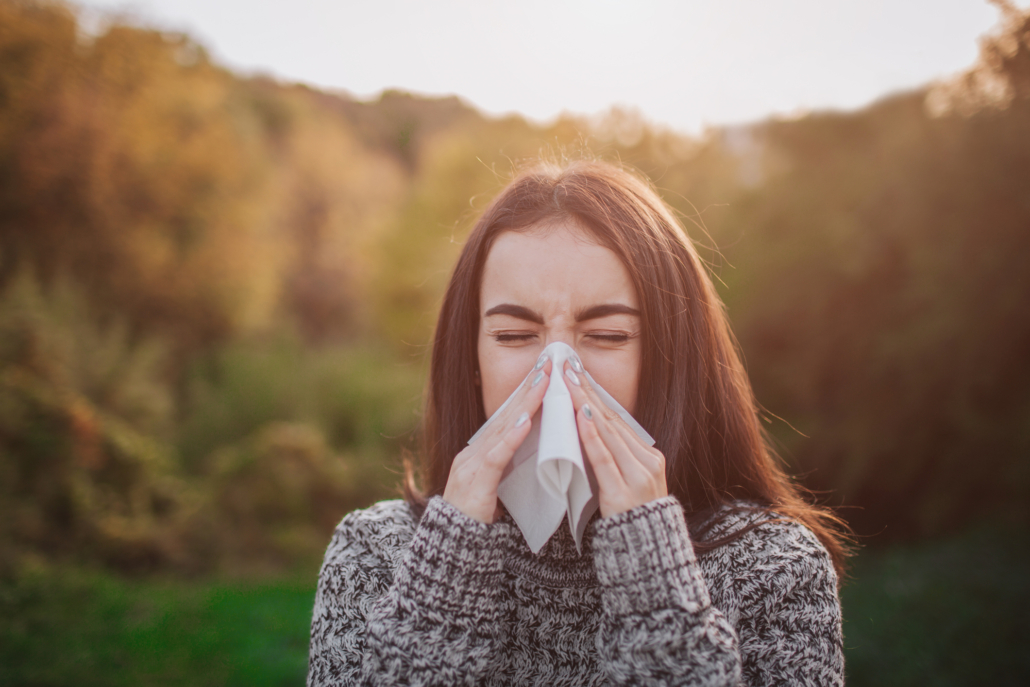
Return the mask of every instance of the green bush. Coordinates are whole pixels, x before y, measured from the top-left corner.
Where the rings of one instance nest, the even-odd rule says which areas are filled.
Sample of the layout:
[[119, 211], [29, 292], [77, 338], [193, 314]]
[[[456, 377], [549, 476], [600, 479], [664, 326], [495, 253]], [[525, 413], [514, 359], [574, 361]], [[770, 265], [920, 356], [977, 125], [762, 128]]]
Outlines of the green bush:
[[853, 579], [845, 585], [842, 595], [848, 685], [897, 686], [1021, 685], [1030, 682], [1030, 654], [1026, 649], [1030, 636], [1025, 617], [1030, 601], [1025, 572], [1030, 563], [1025, 530], [979, 528], [956, 538], [926, 542], [915, 546], [860, 552], [853, 571]]
[[171, 396], [162, 375], [161, 347], [151, 341], [134, 341], [119, 322], [99, 322], [71, 284], [59, 278], [46, 290], [27, 273], [21, 273], [0, 295], [0, 567], [11, 566], [19, 551], [33, 551], [60, 558], [98, 559], [122, 569], [154, 568], [170, 558], [172, 533], [189, 488], [178, 479], [174, 454], [159, 434], [171, 420]]
[[263, 426], [278, 421], [310, 423], [322, 429], [329, 444], [338, 450], [378, 458], [396, 459], [401, 447], [408, 443], [417, 421], [416, 412], [420, 405], [423, 370], [420, 361], [400, 362], [392, 352], [367, 345], [340, 347], [308, 348], [295, 338], [283, 335], [270, 339], [231, 342], [194, 364], [188, 375], [186, 404], [177, 442], [188, 470], [203, 473], [205, 461], [220, 449], [246, 439]]
[[419, 397], [419, 365], [400, 365], [389, 353], [361, 347], [310, 349], [292, 339], [229, 343], [192, 367], [178, 414], [172, 401], [176, 396], [160, 346], [149, 340], [134, 340], [118, 322], [102, 323], [70, 282], [59, 279], [48, 289], [24, 273], [0, 293], [0, 569], [13, 567], [21, 556], [42, 555], [56, 560], [95, 561], [123, 571], [286, 570], [320, 558], [335, 523], [348, 511], [395, 493], [401, 449], [410, 439]]

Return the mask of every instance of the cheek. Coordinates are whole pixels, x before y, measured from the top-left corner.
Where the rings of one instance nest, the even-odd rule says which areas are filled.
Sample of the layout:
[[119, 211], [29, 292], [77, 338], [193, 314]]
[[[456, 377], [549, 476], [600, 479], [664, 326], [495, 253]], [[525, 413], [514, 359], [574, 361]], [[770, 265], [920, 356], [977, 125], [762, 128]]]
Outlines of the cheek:
[[631, 414], [635, 414], [635, 406], [639, 383], [639, 356], [599, 356], [594, 359], [583, 356], [584, 365], [596, 382], [601, 385], [621, 405]]
[[481, 343], [479, 350], [481, 393], [485, 414], [489, 418], [516, 389], [535, 364], [539, 354], [539, 350], [515, 349], [506, 349]]

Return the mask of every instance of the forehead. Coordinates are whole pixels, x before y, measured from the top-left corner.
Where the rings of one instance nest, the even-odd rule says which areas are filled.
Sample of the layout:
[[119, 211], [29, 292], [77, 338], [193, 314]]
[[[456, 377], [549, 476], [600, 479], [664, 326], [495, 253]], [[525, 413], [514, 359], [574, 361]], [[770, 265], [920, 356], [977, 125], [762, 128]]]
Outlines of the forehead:
[[495, 240], [486, 259], [481, 287], [481, 308], [485, 310], [500, 303], [512, 303], [538, 307], [567, 305], [588, 306], [600, 303], [621, 303], [638, 308], [637, 296], [628, 270], [619, 257], [610, 249], [600, 244], [591, 232], [575, 221], [567, 220], [530, 227], [523, 230], [502, 232]]

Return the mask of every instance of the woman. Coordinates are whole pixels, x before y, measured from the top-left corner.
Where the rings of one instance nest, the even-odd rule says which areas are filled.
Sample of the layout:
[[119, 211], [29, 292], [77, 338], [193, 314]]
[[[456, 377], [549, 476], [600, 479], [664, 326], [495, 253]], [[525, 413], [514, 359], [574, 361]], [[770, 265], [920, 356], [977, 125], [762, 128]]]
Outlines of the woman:
[[[700, 685], [841, 684], [844, 676], [837, 580], [846, 553], [833, 515], [805, 504], [764, 443], [752, 393], [716, 293], [681, 225], [649, 185], [624, 169], [600, 162], [576, 162], [564, 168], [543, 166], [518, 176], [489, 206], [469, 236], [447, 290], [435, 335], [421, 453], [423, 490], [417, 490], [409, 470], [406, 500], [384, 502], [345, 517], [334, 534], [320, 576], [313, 617], [308, 683], [315, 684], [696, 684]], [[504, 469], [528, 433], [549, 382], [550, 360], [537, 357], [553, 341], [567, 342], [580, 356], [565, 369], [585, 456], [595, 472], [601, 505], [578, 550], [568, 526], [562, 526], [535, 555], [496, 497]], [[581, 382], [584, 369], [654, 437], [654, 448], [646, 445]], [[476, 441], [466, 442], [517, 388], [518, 392]]]

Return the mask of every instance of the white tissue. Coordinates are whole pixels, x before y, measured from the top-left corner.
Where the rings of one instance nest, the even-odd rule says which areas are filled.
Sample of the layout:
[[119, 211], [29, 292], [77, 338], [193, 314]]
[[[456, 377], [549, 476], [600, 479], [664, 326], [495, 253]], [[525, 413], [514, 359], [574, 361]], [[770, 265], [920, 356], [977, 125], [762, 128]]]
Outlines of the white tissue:
[[[579, 550], [586, 525], [598, 506], [596, 479], [581, 447], [574, 409], [564, 373], [564, 362], [569, 359], [578, 360], [573, 348], [562, 342], [554, 342], [545, 348], [542, 354], [552, 360], [550, 382], [540, 409], [534, 417], [530, 433], [516, 451], [504, 473], [498, 489], [498, 496], [522, 532], [531, 551], [537, 553], [551, 537], [566, 515]], [[579, 376], [585, 378], [605, 404], [620, 415], [645, 443], [653, 446], [654, 440], [618, 402], [594, 381], [587, 371]], [[495, 420], [516, 395], [518, 388], [467, 443], [471, 444]], [[528, 377], [519, 388], [531, 381]]]

